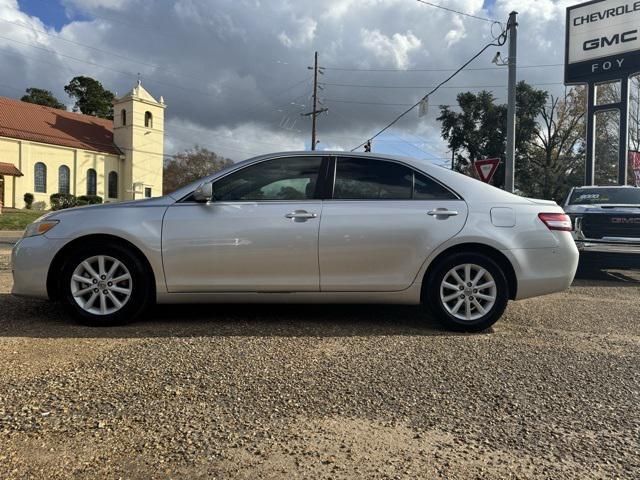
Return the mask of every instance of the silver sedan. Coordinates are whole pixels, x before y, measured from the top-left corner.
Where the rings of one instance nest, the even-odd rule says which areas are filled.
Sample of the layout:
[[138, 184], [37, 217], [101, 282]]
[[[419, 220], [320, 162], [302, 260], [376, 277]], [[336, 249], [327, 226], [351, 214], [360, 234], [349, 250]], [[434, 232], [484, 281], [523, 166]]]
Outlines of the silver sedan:
[[562, 291], [572, 283], [579, 256], [570, 232], [572, 223], [556, 203], [519, 197], [425, 161], [391, 156], [337, 152], [291, 152], [249, 159], [160, 198], [71, 209], [49, 213], [29, 226], [13, 251], [14, 295], [60, 300], [81, 322], [93, 325], [121, 324], [133, 320], [152, 303], [240, 302], [422, 304], [450, 329], [483, 331], [499, 319], [509, 301]]

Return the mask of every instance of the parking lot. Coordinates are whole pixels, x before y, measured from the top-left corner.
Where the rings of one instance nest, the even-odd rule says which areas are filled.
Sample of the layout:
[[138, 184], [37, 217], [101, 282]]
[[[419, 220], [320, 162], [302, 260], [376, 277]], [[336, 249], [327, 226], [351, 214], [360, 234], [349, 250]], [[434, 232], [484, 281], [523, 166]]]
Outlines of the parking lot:
[[639, 478], [640, 466], [640, 271], [585, 268], [568, 292], [510, 304], [505, 315], [489, 332], [471, 336], [444, 331], [416, 308], [345, 306], [210, 306], [157, 308], [137, 324], [107, 330], [76, 326], [56, 304], [12, 298], [9, 247], [0, 244], [0, 478], [463, 478]]

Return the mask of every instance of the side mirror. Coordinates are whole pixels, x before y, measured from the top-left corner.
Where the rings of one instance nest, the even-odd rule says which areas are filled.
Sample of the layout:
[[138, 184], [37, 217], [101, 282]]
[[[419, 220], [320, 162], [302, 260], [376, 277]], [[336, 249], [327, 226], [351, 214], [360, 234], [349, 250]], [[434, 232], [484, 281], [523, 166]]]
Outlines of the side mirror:
[[193, 192], [192, 197], [195, 202], [202, 203], [206, 203], [211, 201], [213, 195], [212, 184], [211, 182], [206, 182], [202, 184]]

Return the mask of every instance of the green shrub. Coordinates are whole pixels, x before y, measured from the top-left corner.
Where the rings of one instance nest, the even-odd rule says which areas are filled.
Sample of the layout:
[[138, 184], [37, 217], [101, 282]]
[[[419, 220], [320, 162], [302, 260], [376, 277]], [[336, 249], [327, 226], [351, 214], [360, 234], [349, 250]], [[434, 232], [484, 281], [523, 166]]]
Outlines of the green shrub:
[[77, 204], [78, 206], [87, 205], [99, 204], [103, 203], [103, 198], [97, 195], [82, 195], [78, 197], [77, 198]]
[[50, 196], [50, 202], [52, 210], [60, 210], [77, 206], [78, 204], [77, 200], [75, 196], [71, 194], [61, 193], [55, 193]]
[[25, 204], [26, 209], [31, 209], [34, 201], [34, 195], [31, 193], [25, 193], [23, 197]]

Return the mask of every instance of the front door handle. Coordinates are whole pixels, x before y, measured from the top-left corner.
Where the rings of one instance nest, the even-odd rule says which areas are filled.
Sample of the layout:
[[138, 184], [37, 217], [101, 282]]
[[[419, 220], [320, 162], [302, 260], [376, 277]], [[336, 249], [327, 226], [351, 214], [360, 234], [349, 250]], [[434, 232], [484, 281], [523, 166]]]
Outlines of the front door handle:
[[448, 218], [449, 217], [458, 215], [457, 211], [450, 210], [443, 208], [437, 208], [434, 210], [428, 211], [427, 214], [431, 216], [442, 217]]
[[307, 219], [316, 218], [317, 214], [313, 212], [308, 212], [305, 210], [296, 210], [293, 212], [285, 214], [285, 218], [289, 219], [293, 219], [295, 221], [306, 221]]

